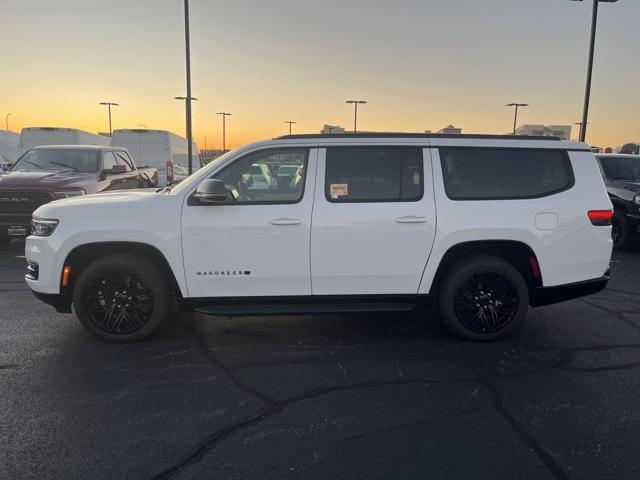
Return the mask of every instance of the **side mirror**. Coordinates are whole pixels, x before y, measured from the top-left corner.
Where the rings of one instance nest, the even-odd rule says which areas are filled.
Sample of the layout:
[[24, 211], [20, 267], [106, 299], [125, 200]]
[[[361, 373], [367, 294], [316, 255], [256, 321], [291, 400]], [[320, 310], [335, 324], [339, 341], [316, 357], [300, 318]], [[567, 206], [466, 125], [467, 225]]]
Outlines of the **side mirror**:
[[126, 166], [124, 165], [115, 165], [110, 169], [105, 169], [100, 172], [99, 177], [101, 180], [105, 180], [108, 176], [121, 174], [126, 173]]
[[198, 204], [217, 204], [226, 203], [228, 198], [227, 195], [227, 190], [224, 182], [219, 179], [207, 179], [200, 183], [192, 197]]

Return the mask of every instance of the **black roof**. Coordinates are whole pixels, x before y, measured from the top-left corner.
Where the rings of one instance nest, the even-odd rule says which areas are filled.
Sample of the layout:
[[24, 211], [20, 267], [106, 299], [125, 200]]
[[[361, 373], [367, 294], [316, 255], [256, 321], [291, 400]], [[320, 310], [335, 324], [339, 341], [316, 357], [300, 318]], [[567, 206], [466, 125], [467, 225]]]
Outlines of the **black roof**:
[[521, 140], [535, 140], [560, 141], [560, 137], [550, 136], [534, 136], [512, 135], [474, 134], [439, 134], [417, 133], [393, 132], [364, 132], [362, 133], [310, 134], [301, 134], [287, 135], [276, 137], [275, 140], [294, 139], [359, 138], [432, 138], [436, 139], [441, 138], [484, 139]]

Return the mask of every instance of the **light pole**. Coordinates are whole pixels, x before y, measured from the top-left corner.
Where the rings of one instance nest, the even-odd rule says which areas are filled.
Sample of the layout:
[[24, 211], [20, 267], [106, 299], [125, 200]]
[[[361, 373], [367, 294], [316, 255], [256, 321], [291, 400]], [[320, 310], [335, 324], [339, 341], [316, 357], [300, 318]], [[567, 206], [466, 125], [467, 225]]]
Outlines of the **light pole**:
[[176, 99], [185, 100], [186, 120], [186, 133], [188, 145], [188, 172], [190, 176], [193, 170], [192, 163], [192, 150], [193, 142], [192, 127], [191, 100], [198, 100], [192, 97], [191, 92], [190, 50], [189, 12], [189, 0], [184, 0], [185, 41], [186, 63], [186, 97], [176, 97]]
[[357, 119], [358, 105], [361, 104], [365, 104], [368, 102], [364, 100], [347, 100], [345, 103], [354, 105], [354, 133], [357, 133]]
[[5, 120], [6, 130], [9, 131], [8, 121], [8, 117], [11, 116], [11, 113], [9, 113], [5, 115]]
[[510, 107], [515, 107], [514, 115], [513, 130], [513, 135], [517, 134], [516, 133], [516, 128], [518, 112], [519, 107], [525, 107], [529, 106], [528, 104], [524, 103], [510, 103], [505, 106]]
[[[593, 0], [593, 4], [591, 28], [590, 42], [588, 62], [584, 104], [583, 109], [582, 123], [580, 131], [580, 141], [584, 142], [586, 138], [586, 133], [588, 122], [588, 118], [590, 98], [592, 78], [594, 54], [596, 31], [599, 2], [611, 3], [615, 3], [619, 0]], [[584, 1], [582, 0], [570, 0], [573, 1]]]
[[292, 133], [292, 124], [296, 124], [298, 122], [292, 121], [285, 121], [289, 126], [289, 135], [293, 134]]
[[217, 114], [222, 116], [223, 130], [223, 152], [227, 151], [226, 150], [226, 118], [227, 116], [231, 116], [233, 114], [226, 112], [218, 112]]
[[112, 128], [111, 111], [111, 107], [114, 106], [119, 106], [119, 104], [114, 102], [99, 102], [100, 105], [103, 105], [108, 107], [109, 127], [110, 136], [112, 133]]

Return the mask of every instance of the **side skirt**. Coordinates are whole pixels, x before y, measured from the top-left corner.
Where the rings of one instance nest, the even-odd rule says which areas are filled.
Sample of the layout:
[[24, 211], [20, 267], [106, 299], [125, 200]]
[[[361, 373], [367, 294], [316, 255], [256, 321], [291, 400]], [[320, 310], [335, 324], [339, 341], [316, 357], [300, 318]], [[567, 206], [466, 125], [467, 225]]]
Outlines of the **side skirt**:
[[424, 306], [429, 307], [433, 305], [432, 297], [425, 295], [387, 295], [353, 296], [308, 296], [286, 297], [251, 297], [203, 298], [185, 299], [180, 302], [181, 307], [187, 309], [210, 315], [221, 316], [246, 316], [312, 314], [341, 313], [370, 312], [404, 312], [413, 310], [416, 306]]

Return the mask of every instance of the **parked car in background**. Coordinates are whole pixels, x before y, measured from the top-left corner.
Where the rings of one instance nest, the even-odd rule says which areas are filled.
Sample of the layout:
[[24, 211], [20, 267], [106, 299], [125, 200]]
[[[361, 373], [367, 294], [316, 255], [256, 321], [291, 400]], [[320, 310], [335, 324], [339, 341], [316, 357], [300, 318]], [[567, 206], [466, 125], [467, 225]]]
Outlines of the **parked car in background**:
[[18, 157], [22, 155], [30, 149], [37, 146], [52, 145], [85, 145], [108, 146], [111, 144], [111, 139], [107, 137], [76, 129], [52, 127], [31, 127], [27, 128], [23, 128], [19, 136], [18, 149]]
[[626, 249], [636, 244], [640, 236], [640, 155], [610, 154], [600, 154], [596, 155], [605, 183], [608, 193], [614, 207], [614, 216], [612, 220], [612, 233], [614, 249]]
[[30, 229], [32, 212], [42, 205], [55, 200], [113, 190], [145, 188], [157, 186], [157, 171], [151, 168], [138, 169], [126, 150], [122, 148], [90, 146], [65, 146], [34, 147], [28, 151], [4, 174], [0, 176], [0, 239], [28, 236]]
[[[529, 308], [596, 293], [607, 285], [612, 243], [610, 221], [614, 212], [593, 155], [586, 144], [534, 137], [403, 134], [290, 135], [226, 153], [178, 185], [153, 192], [121, 192], [60, 201], [41, 206], [33, 215], [33, 233], [26, 241], [27, 284], [40, 299], [70, 314], [72, 303], [81, 322], [92, 334], [107, 341], [135, 341], [146, 337], [169, 317], [174, 298], [184, 308], [214, 315], [282, 314], [369, 311], [405, 311], [426, 302], [436, 305], [447, 328], [470, 340], [493, 340], [514, 332], [521, 324]], [[282, 189], [244, 183], [258, 165], [298, 164], [302, 180]]]
[[[182, 181], [188, 176], [188, 143], [187, 139], [165, 130], [133, 129], [119, 129], [113, 131], [111, 145], [126, 148], [131, 154], [138, 165], [147, 165], [158, 170], [158, 185], [162, 187]], [[199, 152], [195, 142], [192, 147], [192, 166], [194, 172], [201, 167]]]

